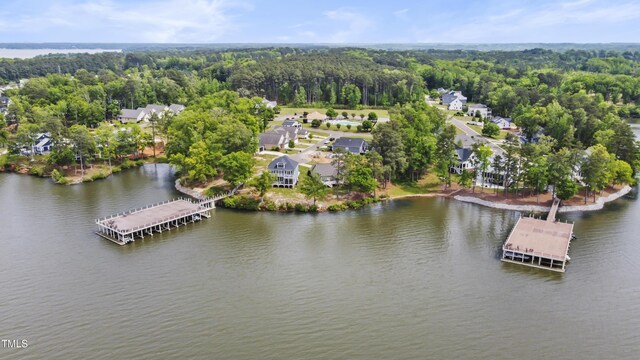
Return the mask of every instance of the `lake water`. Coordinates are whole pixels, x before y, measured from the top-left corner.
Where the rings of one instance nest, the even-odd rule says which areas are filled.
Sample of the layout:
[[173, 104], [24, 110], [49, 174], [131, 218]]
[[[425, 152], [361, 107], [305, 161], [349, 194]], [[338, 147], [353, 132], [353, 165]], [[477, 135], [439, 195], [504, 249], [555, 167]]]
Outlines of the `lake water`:
[[119, 52], [122, 50], [102, 49], [12, 49], [0, 48], [0, 58], [17, 58], [21, 59], [32, 58], [40, 55], [57, 54], [87, 53], [91, 54], [103, 52]]
[[216, 208], [211, 219], [121, 247], [94, 235], [94, 218], [175, 197], [172, 174], [167, 165], [147, 165], [98, 182], [68, 187], [33, 177], [0, 173], [0, 332], [2, 339], [28, 340], [27, 349], [0, 349], [0, 359], [418, 359], [554, 358], [569, 359], [636, 359], [640, 348], [640, 206], [636, 191], [599, 212], [587, 214], [559, 214], [562, 220], [574, 221], [578, 238], [570, 247], [571, 260], [565, 275], [499, 262], [499, 248], [520, 214], [437, 198], [394, 201], [351, 212], [310, 215], [240, 212]]

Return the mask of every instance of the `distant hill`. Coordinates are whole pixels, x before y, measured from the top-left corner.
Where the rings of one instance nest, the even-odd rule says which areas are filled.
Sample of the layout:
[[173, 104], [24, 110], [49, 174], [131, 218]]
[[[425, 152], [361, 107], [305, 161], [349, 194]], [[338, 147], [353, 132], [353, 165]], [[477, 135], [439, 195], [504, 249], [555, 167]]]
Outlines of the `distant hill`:
[[633, 52], [640, 51], [640, 43], [515, 43], [493, 44], [464, 44], [442, 43], [413, 43], [351, 44], [277, 43], [223, 43], [201, 44], [153, 43], [0, 43], [0, 48], [13, 49], [119, 49], [127, 51], [186, 49], [236, 49], [281, 47], [302, 48], [331, 48], [354, 47], [391, 50], [424, 50], [428, 49], [443, 50], [507, 51], [520, 51], [530, 49], [543, 49], [561, 52], [569, 50], [599, 50], [623, 52], [629, 51]]

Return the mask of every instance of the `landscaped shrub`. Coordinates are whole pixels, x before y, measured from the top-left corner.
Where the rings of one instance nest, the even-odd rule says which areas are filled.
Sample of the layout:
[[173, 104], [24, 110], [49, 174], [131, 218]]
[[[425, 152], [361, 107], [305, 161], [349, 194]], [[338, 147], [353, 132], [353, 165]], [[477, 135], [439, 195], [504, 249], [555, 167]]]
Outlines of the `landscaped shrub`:
[[55, 183], [64, 185], [69, 183], [70, 181], [69, 179], [64, 176], [56, 169], [54, 169], [51, 174], [52, 179]]
[[123, 161], [121, 165], [120, 164], [121, 169], [128, 169], [134, 166], [135, 166], [135, 162], [127, 159]]
[[278, 207], [276, 203], [271, 200], [267, 199], [263, 201], [263, 202], [260, 206], [260, 210], [267, 211], [274, 211], [278, 210]]
[[105, 172], [100, 171], [100, 172], [95, 173], [88, 178], [90, 180], [88, 181], [93, 181], [106, 178], [110, 175], [109, 174]]
[[43, 177], [45, 172], [45, 168], [44, 166], [36, 165], [37, 166], [33, 166], [29, 171], [29, 174], [41, 177]]
[[332, 204], [327, 207], [327, 210], [331, 212], [335, 212], [342, 211], [346, 210], [348, 208], [343, 204]]
[[227, 208], [246, 210], [258, 210], [260, 205], [260, 200], [261, 199], [243, 195], [236, 195], [223, 199], [222, 205]]

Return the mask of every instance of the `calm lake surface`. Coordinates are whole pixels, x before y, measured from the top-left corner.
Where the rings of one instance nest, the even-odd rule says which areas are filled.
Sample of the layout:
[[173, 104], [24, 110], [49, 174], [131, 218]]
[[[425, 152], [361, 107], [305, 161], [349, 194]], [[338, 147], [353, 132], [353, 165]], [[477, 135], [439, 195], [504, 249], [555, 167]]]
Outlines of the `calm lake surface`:
[[0, 359], [407, 359], [430, 358], [465, 359], [510, 358], [637, 359], [640, 346], [640, 205], [636, 191], [595, 214], [560, 214], [562, 220], [574, 221], [578, 238], [570, 248], [571, 261], [565, 275], [499, 262], [499, 249], [520, 214], [442, 199], [400, 200], [340, 214], [298, 215], [214, 210], [211, 219], [121, 247], [94, 235], [94, 218], [178, 196], [172, 187], [173, 177], [167, 165], [147, 165], [98, 182], [71, 187], [54, 185], [50, 181], [28, 176], [0, 174], [0, 338], [28, 340], [28, 349], [0, 349]]
[[0, 48], [0, 58], [19, 58], [21, 59], [32, 58], [40, 55], [57, 54], [88, 53], [91, 54], [103, 52], [119, 52], [122, 50], [102, 49], [12, 49]]

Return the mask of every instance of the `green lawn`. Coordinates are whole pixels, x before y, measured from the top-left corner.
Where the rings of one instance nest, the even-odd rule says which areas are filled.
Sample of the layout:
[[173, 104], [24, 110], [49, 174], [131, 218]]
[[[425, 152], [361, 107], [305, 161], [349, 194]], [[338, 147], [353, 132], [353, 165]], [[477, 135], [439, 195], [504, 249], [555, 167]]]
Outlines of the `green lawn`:
[[433, 193], [442, 190], [442, 183], [434, 173], [429, 173], [418, 181], [416, 182], [407, 182], [392, 184], [388, 184], [386, 192], [390, 197]]
[[271, 193], [272, 194], [278, 194], [283, 196], [287, 196], [304, 197], [298, 190], [303, 180], [308, 177], [308, 173], [309, 169], [305, 167], [300, 167], [299, 171], [300, 171], [299, 179], [298, 180], [298, 184], [293, 188], [279, 188], [275, 187], [270, 189], [267, 194]]
[[[360, 110], [344, 109], [335, 109], [338, 114], [340, 114], [344, 111], [348, 112], [350, 119], [352, 113], [356, 113], [356, 119], [360, 120], [359, 114], [365, 114], [365, 120], [370, 112], [376, 113], [380, 117], [389, 118], [389, 114], [388, 110], [382, 109], [375, 109], [365, 108]], [[281, 107], [280, 115], [291, 115], [295, 114], [302, 115], [305, 111], [309, 113], [316, 111], [322, 114], [326, 114], [327, 108], [305, 108], [285, 107]]]
[[[509, 133], [508, 131], [500, 130], [500, 132], [498, 136], [496, 137], [491, 137], [491, 138], [500, 140], [505, 139], [506, 139], [507, 134]], [[473, 125], [467, 124], [467, 126], [471, 128], [481, 134], [482, 134], [482, 127], [477, 125]]]

